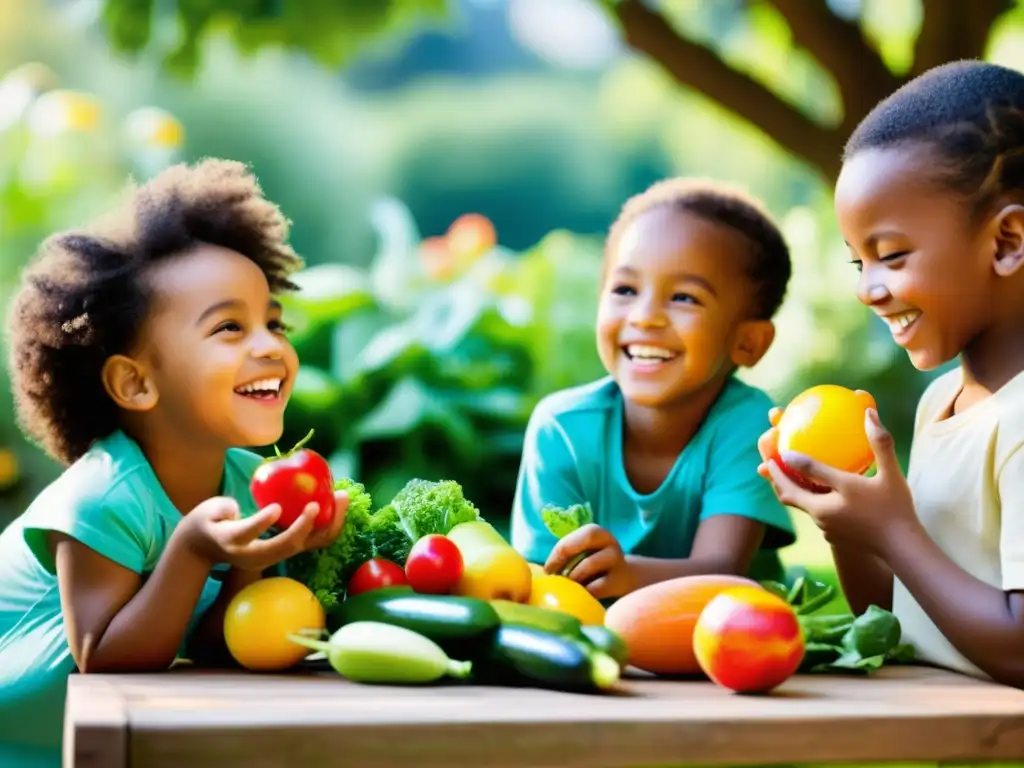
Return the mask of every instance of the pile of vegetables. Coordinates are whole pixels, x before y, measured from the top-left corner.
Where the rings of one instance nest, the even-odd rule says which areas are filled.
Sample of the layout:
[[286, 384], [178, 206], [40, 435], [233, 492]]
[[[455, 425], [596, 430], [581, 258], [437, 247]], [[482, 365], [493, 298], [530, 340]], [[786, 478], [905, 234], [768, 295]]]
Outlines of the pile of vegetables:
[[[870, 672], [885, 664], [912, 661], [913, 649], [900, 643], [901, 631], [896, 616], [875, 606], [859, 617], [823, 612], [835, 593], [833, 587], [799, 577], [792, 587], [727, 575], [696, 575], [662, 581], [631, 592], [607, 609], [567, 574], [585, 553], [556, 575], [528, 562], [486, 521], [455, 480], [410, 479], [388, 504], [376, 509], [366, 487], [350, 478], [333, 479], [323, 457], [299, 445], [288, 454], [272, 457], [254, 475], [253, 492], [260, 504], [281, 503], [287, 527], [312, 499], [322, 505], [316, 525], [328, 525], [334, 518], [333, 491], [345, 490], [350, 498], [342, 531], [331, 547], [302, 553], [286, 563], [287, 576], [261, 580], [237, 595], [225, 619], [225, 640], [236, 661], [250, 670], [282, 670], [308, 661], [311, 650], [342, 676], [357, 682], [419, 684], [447, 679], [574, 690], [604, 690], [615, 686], [627, 664], [655, 675], [703, 674], [721, 686], [738, 692], [769, 691], [796, 673]], [[566, 507], [544, 506], [540, 515], [552, 535], [562, 539], [595, 519], [588, 503]]]
[[343, 531], [332, 547], [303, 553], [289, 560], [287, 566], [288, 575], [309, 586], [326, 610], [331, 608], [343, 599], [347, 585], [359, 568], [372, 560], [379, 559], [403, 567], [415, 542], [430, 534], [446, 535], [459, 523], [482, 519], [479, 510], [463, 494], [462, 486], [451, 480], [431, 481], [412, 478], [390, 503], [374, 511], [372, 498], [363, 485], [349, 478], [340, 478], [333, 483], [336, 490], [346, 490], [350, 499]]

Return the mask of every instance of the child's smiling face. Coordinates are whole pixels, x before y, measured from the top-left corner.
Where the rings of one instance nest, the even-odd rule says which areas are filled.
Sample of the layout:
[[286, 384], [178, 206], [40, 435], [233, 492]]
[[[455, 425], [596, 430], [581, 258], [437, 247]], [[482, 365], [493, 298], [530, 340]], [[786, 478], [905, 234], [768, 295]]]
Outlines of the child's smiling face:
[[986, 226], [973, 226], [967, 201], [946, 190], [935, 178], [929, 154], [923, 147], [898, 149], [870, 149], [857, 154], [845, 163], [836, 186], [835, 209], [840, 229], [861, 274], [857, 290], [858, 298], [886, 322], [896, 343], [905, 349], [917, 369], [932, 370], [959, 355], [991, 320], [994, 242]]
[[602, 362], [629, 401], [647, 407], [663, 407], [725, 377], [735, 364], [752, 364], [768, 347], [747, 355], [752, 339], [746, 330], [771, 328], [771, 322], [748, 320], [755, 289], [745, 274], [744, 260], [753, 248], [742, 234], [692, 214], [659, 205], [638, 215], [624, 230], [608, 259], [597, 320], [597, 344]]
[[284, 412], [298, 367], [297, 354], [285, 336], [279, 304], [272, 298], [266, 277], [255, 263], [234, 251], [204, 244], [155, 268], [147, 279], [155, 293], [153, 311], [143, 332], [141, 357], [156, 394], [149, 410], [159, 411], [162, 423], [223, 446], [262, 446], [274, 443], [282, 434]]

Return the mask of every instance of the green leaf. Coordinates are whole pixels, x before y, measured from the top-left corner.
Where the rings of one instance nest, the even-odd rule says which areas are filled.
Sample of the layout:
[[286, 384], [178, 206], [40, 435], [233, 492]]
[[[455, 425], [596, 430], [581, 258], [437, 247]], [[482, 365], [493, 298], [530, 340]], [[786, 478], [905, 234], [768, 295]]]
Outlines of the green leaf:
[[901, 635], [900, 623], [894, 614], [875, 605], [870, 605], [866, 611], [856, 618], [842, 640], [844, 651], [865, 657], [884, 656], [898, 645]]

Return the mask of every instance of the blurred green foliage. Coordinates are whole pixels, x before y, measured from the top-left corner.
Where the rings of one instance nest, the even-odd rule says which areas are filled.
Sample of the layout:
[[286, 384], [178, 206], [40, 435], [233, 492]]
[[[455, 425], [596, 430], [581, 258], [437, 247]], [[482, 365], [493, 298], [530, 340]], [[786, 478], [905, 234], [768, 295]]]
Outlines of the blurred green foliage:
[[[303, 364], [281, 447], [316, 429], [314, 445], [330, 457], [337, 471], [358, 476], [383, 500], [410, 476], [457, 478], [490, 518], [507, 516], [525, 422], [534, 403], [546, 393], [601, 376], [592, 332], [603, 234], [624, 200], [657, 178], [682, 172], [744, 183], [776, 213], [792, 246], [795, 270], [774, 346], [754, 370], [741, 374], [782, 401], [809, 384], [829, 381], [870, 389], [905, 456], [917, 398], [929, 377], [914, 371], [881, 324], [855, 301], [855, 279], [833, 220], [830, 191], [810, 169], [702, 97], [684, 91], [649, 61], [628, 57], [593, 77], [562, 76], [548, 72], [479, 78], [432, 78], [388, 93], [357, 93], [331, 72], [273, 50], [239, 54], [228, 27], [206, 29], [194, 78], [186, 83], [163, 72], [168, 38], [154, 22], [154, 43], [145, 55], [130, 60], [109, 52], [105, 36], [34, 1], [0, 7], [0, 74], [29, 59], [47, 62], [59, 87], [92, 94], [102, 113], [96, 126], [43, 137], [30, 129], [30, 107], [15, 126], [0, 129], [0, 309], [22, 266], [44, 235], [80, 223], [107, 205], [128, 172], [143, 178], [176, 157], [224, 156], [251, 162], [267, 193], [294, 222], [293, 243], [308, 261], [303, 290], [288, 306]], [[422, 244], [468, 210], [485, 214], [497, 229], [499, 244], [451, 279], [432, 278], [424, 270]], [[0, 447], [13, 446], [24, 471], [22, 484], [0, 494], [0, 519], [18, 513], [60, 469], [21, 439], [13, 421], [9, 386], [0, 386]], [[177, 155], [140, 152], [125, 139], [125, 118], [151, 104], [171, 111], [183, 124], [187, 143]], [[826, 85], [809, 80], [806, 99], [830, 99]]]
[[450, 9], [447, 0], [172, 0], [166, 3], [155, 0], [103, 0], [101, 16], [115, 51], [135, 53], [152, 41], [154, 27], [169, 17], [177, 20], [181, 32], [180, 39], [165, 55], [164, 63], [169, 71], [180, 76], [193, 76], [199, 63], [199, 53], [204, 37], [212, 31], [226, 31], [240, 50], [249, 53], [265, 47], [283, 47], [303, 51], [319, 63], [336, 67], [348, 62], [354, 55], [371, 44], [386, 41], [393, 43], [405, 33], [422, 29], [425, 24], [444, 19]]

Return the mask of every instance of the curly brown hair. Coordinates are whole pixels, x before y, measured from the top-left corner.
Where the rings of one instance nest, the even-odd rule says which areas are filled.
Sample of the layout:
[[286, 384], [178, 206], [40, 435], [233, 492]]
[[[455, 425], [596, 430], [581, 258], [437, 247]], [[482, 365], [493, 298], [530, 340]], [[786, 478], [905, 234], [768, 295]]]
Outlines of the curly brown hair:
[[661, 207], [691, 214], [712, 223], [732, 229], [744, 236], [752, 246], [746, 266], [747, 275], [758, 291], [752, 314], [758, 319], [771, 319], [783, 303], [792, 268], [789, 249], [782, 234], [761, 202], [737, 186], [706, 178], [676, 177], [657, 182], [644, 191], [627, 200], [610, 230], [605, 249], [606, 263], [628, 225], [643, 213]]
[[128, 353], [149, 313], [152, 294], [144, 279], [151, 267], [200, 243], [220, 246], [247, 256], [263, 271], [274, 294], [296, 289], [288, 277], [303, 263], [287, 242], [290, 224], [277, 206], [265, 198], [256, 179], [243, 163], [219, 159], [206, 159], [194, 165], [176, 164], [140, 186], [130, 182], [120, 205], [109, 215], [83, 230], [58, 233], [47, 238], [23, 273], [21, 284], [12, 301], [8, 326], [10, 341], [9, 363], [18, 419], [22, 429], [56, 460], [68, 465], [82, 456], [94, 442], [116, 431], [120, 422], [118, 408], [105, 391], [101, 379], [102, 366], [111, 355]]

